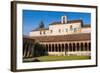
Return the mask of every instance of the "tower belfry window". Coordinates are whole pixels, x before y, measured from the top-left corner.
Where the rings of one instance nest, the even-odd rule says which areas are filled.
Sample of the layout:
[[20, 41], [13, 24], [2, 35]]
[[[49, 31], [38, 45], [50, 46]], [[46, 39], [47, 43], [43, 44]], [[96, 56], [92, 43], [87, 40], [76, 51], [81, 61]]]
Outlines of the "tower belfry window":
[[66, 16], [62, 16], [61, 18], [61, 22], [62, 24], [66, 24], [67, 22], [67, 17]]

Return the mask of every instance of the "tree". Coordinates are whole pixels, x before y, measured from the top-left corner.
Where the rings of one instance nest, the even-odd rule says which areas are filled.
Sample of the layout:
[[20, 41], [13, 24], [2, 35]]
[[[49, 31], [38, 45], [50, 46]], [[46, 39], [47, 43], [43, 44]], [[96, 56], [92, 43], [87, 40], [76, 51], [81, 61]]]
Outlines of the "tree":
[[39, 28], [44, 28], [44, 24], [42, 20], [39, 25]]
[[34, 53], [34, 57], [42, 56], [45, 55], [45, 47], [42, 45], [38, 43], [35, 43], [34, 50], [33, 55]]

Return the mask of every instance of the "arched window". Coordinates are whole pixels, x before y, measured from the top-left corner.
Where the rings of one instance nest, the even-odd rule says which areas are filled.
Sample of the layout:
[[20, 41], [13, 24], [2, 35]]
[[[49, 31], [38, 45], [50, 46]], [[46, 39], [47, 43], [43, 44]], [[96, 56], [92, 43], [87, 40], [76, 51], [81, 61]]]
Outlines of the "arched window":
[[69, 51], [72, 51], [72, 44], [70, 42], [69, 47]]
[[55, 44], [55, 51], [57, 52], [58, 51], [57, 44]]
[[49, 44], [49, 52], [51, 52], [51, 44]]
[[82, 42], [81, 45], [81, 51], [84, 51], [83, 47], [84, 47]]
[[87, 43], [85, 43], [85, 51], [87, 51]]
[[91, 51], [91, 43], [89, 41], [89, 51]]
[[79, 51], [79, 43], [77, 43], [77, 51]]
[[52, 52], [54, 52], [54, 44], [52, 44]]
[[75, 51], [75, 43], [73, 43], [73, 51]]
[[61, 45], [59, 43], [58, 47], [59, 45], [59, 52], [61, 52]]
[[68, 44], [65, 44], [65, 50], [68, 51]]
[[64, 16], [63, 18], [63, 22], [65, 25], [66, 21], [65, 23], [66, 18]]
[[46, 43], [46, 50], [48, 53], [48, 45]]

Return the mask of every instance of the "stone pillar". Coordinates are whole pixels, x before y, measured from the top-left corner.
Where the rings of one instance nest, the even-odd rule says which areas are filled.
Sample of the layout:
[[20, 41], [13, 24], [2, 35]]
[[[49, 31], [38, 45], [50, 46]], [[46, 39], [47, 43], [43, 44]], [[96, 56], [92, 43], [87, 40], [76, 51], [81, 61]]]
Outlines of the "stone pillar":
[[67, 55], [68, 51], [68, 43], [66, 43], [65, 46], [65, 55]]
[[70, 53], [69, 48], [69, 42], [68, 44], [68, 51], [67, 55], [69, 56], [69, 51]]
[[55, 51], [55, 43], [54, 45], [54, 53]]
[[49, 53], [49, 44], [47, 44], [48, 47], [47, 48]]
[[87, 52], [88, 50], [88, 41], [87, 43]]
[[57, 43], [57, 52], [59, 52], [59, 47]]
[[29, 57], [31, 57], [31, 46], [32, 46], [30, 42], [29, 53]]
[[56, 52], [56, 44], [54, 44], [54, 52]]
[[60, 47], [58, 43], [58, 52], [60, 52]]
[[58, 56], [59, 48], [58, 43], [57, 45], [56, 43], [57, 47], [57, 54]]
[[75, 43], [75, 52], [77, 52], [77, 43]]
[[79, 51], [81, 51], [81, 43], [79, 43]]
[[31, 45], [28, 45], [28, 46], [27, 50], [28, 49], [27, 53], [27, 57], [29, 57], [29, 46]]
[[61, 43], [61, 52], [63, 52], [63, 48]]
[[25, 48], [26, 44], [24, 42], [23, 44], [23, 57], [25, 57]]
[[[66, 52], [65, 49], [66, 51], [65, 42], [64, 44], [64, 52]], [[64, 55], [65, 57], [66, 53], [64, 53]]]
[[26, 44], [24, 45], [25, 47], [23, 51], [24, 51], [23, 57], [25, 57], [26, 51]]
[[32, 41], [31, 44], [31, 48], [29, 49], [31, 49], [30, 53], [30, 57], [34, 56], [33, 55], [33, 50], [34, 46], [33, 48], [34, 45]]
[[72, 51], [73, 53], [73, 43], [71, 43]]
[[83, 51], [85, 51], [85, 43], [83, 43]]
[[34, 54], [33, 56], [34, 52], [34, 44], [32, 42], [32, 45], [31, 50], [32, 48], [31, 55], [33, 58]]
[[23, 46], [25, 46], [24, 55], [24, 57], [26, 57], [27, 49], [28, 44], [27, 43]]

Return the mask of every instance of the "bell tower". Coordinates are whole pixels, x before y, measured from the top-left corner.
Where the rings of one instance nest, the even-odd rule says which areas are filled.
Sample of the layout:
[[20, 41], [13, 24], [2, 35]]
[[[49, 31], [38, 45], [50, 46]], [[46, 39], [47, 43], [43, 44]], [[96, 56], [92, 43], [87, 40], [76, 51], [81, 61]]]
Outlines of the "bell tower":
[[66, 16], [62, 16], [61, 18], [61, 22], [62, 24], [66, 24], [67, 22], [67, 17]]

